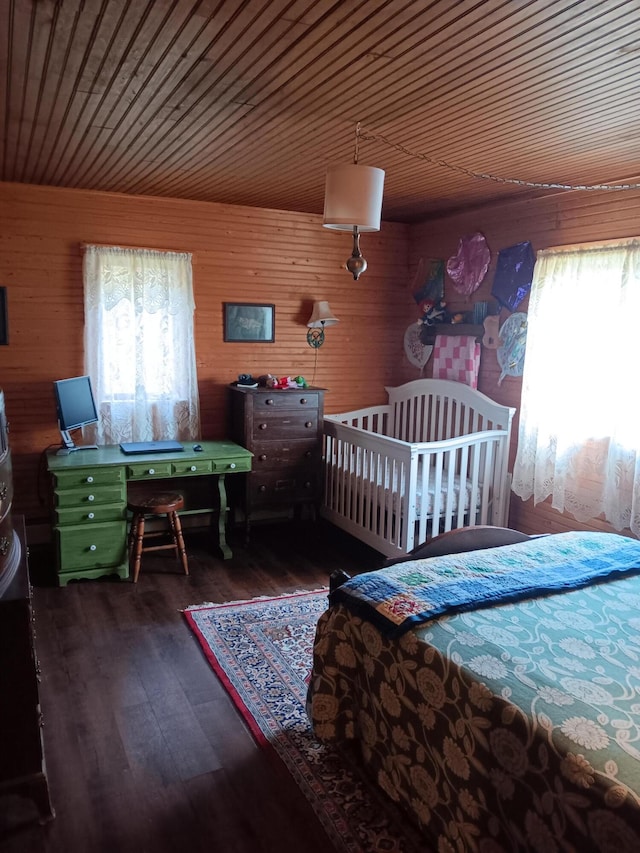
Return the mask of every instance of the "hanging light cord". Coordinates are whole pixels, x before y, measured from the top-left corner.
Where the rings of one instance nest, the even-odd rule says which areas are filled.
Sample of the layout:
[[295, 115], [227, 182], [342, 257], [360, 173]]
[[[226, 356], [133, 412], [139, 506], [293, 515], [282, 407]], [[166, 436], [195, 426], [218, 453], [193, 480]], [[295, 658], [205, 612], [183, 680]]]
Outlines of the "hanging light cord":
[[[515, 178], [506, 178], [487, 173], [477, 172], [462, 166], [452, 164], [438, 158], [434, 158], [424, 154], [414, 152], [380, 134], [361, 132], [361, 125], [359, 121], [356, 130], [356, 143], [360, 140], [374, 141], [381, 142], [390, 147], [411, 157], [417, 158], [429, 163], [475, 178], [503, 184], [513, 184], [535, 188], [593, 191], [612, 190], [635, 190], [640, 189], [640, 183], [615, 184], [578, 185], [559, 183], [550, 183], [529, 181]], [[356, 146], [356, 164], [357, 162], [357, 144]]]

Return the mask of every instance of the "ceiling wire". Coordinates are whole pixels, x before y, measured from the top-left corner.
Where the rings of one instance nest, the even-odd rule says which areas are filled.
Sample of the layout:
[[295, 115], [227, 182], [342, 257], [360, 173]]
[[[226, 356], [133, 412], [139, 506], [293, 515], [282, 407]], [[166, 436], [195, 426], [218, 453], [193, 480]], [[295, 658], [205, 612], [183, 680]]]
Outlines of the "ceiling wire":
[[452, 164], [442, 159], [431, 157], [425, 154], [414, 152], [402, 145], [394, 142], [382, 134], [363, 131], [359, 122], [356, 131], [356, 139], [380, 142], [394, 149], [411, 157], [478, 179], [486, 180], [502, 184], [513, 184], [532, 188], [578, 190], [584, 191], [623, 190], [640, 190], [640, 183], [608, 184], [596, 184], [592, 185], [582, 184], [570, 184], [555, 182], [539, 182], [503, 177], [487, 173], [478, 172], [460, 165]]

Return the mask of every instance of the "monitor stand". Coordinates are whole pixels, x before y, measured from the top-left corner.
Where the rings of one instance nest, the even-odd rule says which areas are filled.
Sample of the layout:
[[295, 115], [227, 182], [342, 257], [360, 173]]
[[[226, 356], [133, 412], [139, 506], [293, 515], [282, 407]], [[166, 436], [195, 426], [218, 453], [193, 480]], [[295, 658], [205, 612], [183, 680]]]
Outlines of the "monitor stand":
[[65, 456], [73, 452], [83, 450], [98, 449], [98, 445], [92, 445], [76, 446], [68, 430], [61, 430], [60, 431], [64, 446], [59, 449], [56, 453], [56, 455]]

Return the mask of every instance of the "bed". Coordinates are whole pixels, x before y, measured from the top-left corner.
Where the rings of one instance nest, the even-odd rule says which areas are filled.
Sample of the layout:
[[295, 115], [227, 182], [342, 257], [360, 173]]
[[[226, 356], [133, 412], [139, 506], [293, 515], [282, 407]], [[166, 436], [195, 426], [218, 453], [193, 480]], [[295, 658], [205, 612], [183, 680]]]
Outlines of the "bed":
[[324, 416], [324, 496], [321, 511], [322, 516], [388, 557], [408, 553], [418, 544], [447, 531], [462, 527], [488, 524], [507, 526], [510, 485], [508, 462], [512, 419], [516, 409], [501, 405], [466, 384], [444, 380], [420, 379], [392, 388], [387, 386], [388, 404]]
[[381, 570], [357, 575], [331, 591], [329, 607], [318, 622], [307, 710], [319, 739], [358, 751], [364, 767], [391, 798], [402, 806], [422, 831], [429, 848], [440, 853], [513, 853], [517, 851], [627, 853], [640, 852], [640, 542], [617, 534], [568, 532], [457, 554], [403, 560]]

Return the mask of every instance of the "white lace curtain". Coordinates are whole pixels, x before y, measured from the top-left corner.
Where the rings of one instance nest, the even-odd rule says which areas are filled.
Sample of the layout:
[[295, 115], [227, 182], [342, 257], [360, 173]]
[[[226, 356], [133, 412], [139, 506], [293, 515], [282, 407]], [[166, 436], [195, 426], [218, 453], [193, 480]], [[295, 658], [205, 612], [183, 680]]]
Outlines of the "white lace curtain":
[[194, 305], [190, 254], [86, 245], [84, 253], [85, 343], [85, 370], [90, 375], [100, 416], [95, 438], [99, 444], [116, 444], [122, 441], [166, 439], [189, 440], [200, 436], [199, 405], [193, 327]]
[[582, 522], [603, 514], [616, 530], [628, 529], [640, 536], [640, 395], [638, 391], [640, 360], [640, 239], [605, 244], [554, 248], [538, 253], [531, 291], [517, 453], [513, 478], [513, 491], [525, 500], [533, 496], [535, 504], [552, 495], [552, 506], [559, 511], [566, 510]]

